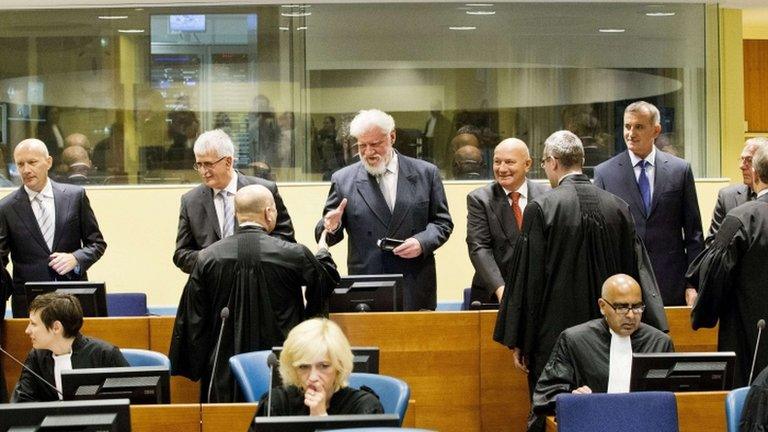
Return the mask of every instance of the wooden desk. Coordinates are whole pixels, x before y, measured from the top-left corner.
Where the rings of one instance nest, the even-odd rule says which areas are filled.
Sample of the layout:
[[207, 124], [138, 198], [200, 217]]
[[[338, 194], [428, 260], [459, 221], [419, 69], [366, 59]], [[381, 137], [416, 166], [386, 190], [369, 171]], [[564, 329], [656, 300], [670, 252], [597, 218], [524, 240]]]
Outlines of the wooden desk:
[[[131, 423], [131, 432], [184, 432], [199, 431], [201, 427], [200, 404], [176, 404], [174, 405], [133, 405], [130, 407]], [[245, 431], [246, 427], [238, 430]]]

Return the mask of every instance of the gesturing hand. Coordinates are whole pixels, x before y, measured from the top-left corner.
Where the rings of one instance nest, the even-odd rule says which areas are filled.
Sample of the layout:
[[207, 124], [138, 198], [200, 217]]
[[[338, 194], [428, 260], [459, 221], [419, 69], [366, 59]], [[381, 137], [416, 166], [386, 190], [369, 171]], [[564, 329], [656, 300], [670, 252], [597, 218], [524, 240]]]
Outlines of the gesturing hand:
[[336, 209], [330, 211], [325, 214], [324, 219], [324, 229], [329, 232], [335, 232], [339, 228], [344, 211], [347, 204], [347, 200], [348, 199], [344, 198]]

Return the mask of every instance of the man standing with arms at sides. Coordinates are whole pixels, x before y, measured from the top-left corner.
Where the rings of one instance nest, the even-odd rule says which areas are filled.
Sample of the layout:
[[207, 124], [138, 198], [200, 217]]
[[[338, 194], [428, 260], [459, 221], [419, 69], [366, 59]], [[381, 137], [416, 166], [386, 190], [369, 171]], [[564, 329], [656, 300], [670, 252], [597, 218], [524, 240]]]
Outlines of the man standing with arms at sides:
[[629, 204], [638, 234], [646, 246], [665, 306], [692, 305], [697, 291], [685, 282], [685, 273], [688, 266], [703, 248], [703, 237], [701, 221], [694, 180], [690, 164], [684, 160], [657, 150], [653, 143], [661, 131], [660, 112], [653, 104], [641, 101], [630, 104], [624, 111], [624, 137], [628, 150], [595, 167], [594, 184], [602, 189], [609, 191]]
[[265, 186], [274, 196], [277, 212], [277, 223], [272, 235], [290, 242], [295, 242], [294, 231], [290, 217], [277, 190], [276, 184], [268, 180], [244, 175], [234, 170], [234, 147], [230, 137], [222, 130], [219, 129], [203, 133], [197, 139], [194, 145], [195, 161], [194, 168], [201, 176], [203, 183], [182, 196], [176, 245], [172, 262], [185, 273], [191, 273], [199, 251], [220, 239], [233, 235], [235, 230], [234, 201], [235, 193], [244, 186], [254, 184]]
[[762, 144], [768, 143], [768, 138], [764, 137], [755, 137], [746, 140], [745, 144], [740, 156], [740, 163], [739, 167], [742, 173], [743, 183], [729, 186], [724, 188], [719, 191], [716, 205], [713, 214], [707, 238], [705, 240], [705, 245], [709, 245], [713, 240], [727, 213], [731, 210], [746, 202], [754, 200], [756, 197], [753, 187], [753, 180], [752, 163], [754, 154], [758, 147]]
[[467, 242], [470, 259], [476, 271], [472, 281], [471, 301], [489, 302], [494, 303], [501, 300], [504, 290], [504, 277], [511, 264], [514, 246], [522, 228], [523, 212], [527, 203], [545, 193], [549, 189], [543, 185], [532, 182], [526, 178], [532, 163], [527, 146], [523, 141], [515, 138], [508, 138], [499, 143], [494, 150], [493, 165], [494, 182], [470, 192], [467, 196]]
[[[768, 143], [761, 143], [753, 156], [753, 189], [757, 195], [756, 199], [739, 206], [728, 213], [710, 245], [692, 264], [688, 274], [689, 279], [699, 281], [699, 296], [692, 310], [691, 318], [693, 330], [703, 327], [714, 327], [719, 321], [718, 338], [718, 351], [736, 351], [737, 365], [734, 380], [734, 388], [747, 385], [758, 333], [757, 322], [768, 317], [768, 283], [764, 275], [768, 256]], [[768, 352], [763, 345], [758, 351], [754, 370], [759, 371], [768, 366]]]
[[[328, 244], [332, 245], [342, 241], [346, 229], [348, 236], [348, 274], [404, 274], [403, 294], [405, 310], [436, 309], [436, 276], [434, 251], [447, 241], [453, 227], [442, 182], [437, 167], [429, 163], [401, 155], [392, 148], [396, 138], [394, 118], [379, 110], [361, 110], [350, 124], [350, 134], [357, 139], [360, 161], [335, 172], [331, 180], [331, 187], [321, 219], [316, 226], [316, 240], [324, 229], [328, 231]], [[401, 240], [402, 244], [391, 250], [385, 250], [377, 246], [377, 241], [384, 238]]]
[[644, 303], [649, 307], [646, 322], [662, 330], [667, 330], [665, 313], [651, 276], [641, 274], [640, 266], [645, 252], [640, 243], [636, 244], [634, 224], [627, 204], [617, 197], [592, 185], [588, 177], [581, 172], [584, 156], [581, 140], [570, 131], [558, 131], [549, 136], [545, 142], [541, 163], [553, 190], [529, 202], [524, 212], [522, 235], [518, 238], [497, 319], [494, 340], [514, 350], [514, 365], [528, 374], [529, 391], [531, 395], [560, 332], [567, 328], [599, 317], [598, 300], [603, 282], [611, 275], [622, 273], [642, 282]]

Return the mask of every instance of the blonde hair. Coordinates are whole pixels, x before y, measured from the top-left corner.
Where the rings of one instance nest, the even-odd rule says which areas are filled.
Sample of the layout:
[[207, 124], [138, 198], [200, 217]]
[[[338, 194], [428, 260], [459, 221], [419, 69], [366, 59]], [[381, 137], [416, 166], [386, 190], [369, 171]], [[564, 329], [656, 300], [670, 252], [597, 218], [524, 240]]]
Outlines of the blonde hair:
[[290, 331], [285, 341], [280, 357], [280, 373], [285, 387], [293, 385], [304, 389], [305, 382], [300, 382], [297, 370], [300, 364], [310, 364], [321, 358], [327, 358], [336, 372], [334, 383], [334, 392], [348, 385], [348, 379], [353, 367], [353, 356], [349, 342], [339, 326], [335, 323], [325, 318], [314, 318], [301, 323]]

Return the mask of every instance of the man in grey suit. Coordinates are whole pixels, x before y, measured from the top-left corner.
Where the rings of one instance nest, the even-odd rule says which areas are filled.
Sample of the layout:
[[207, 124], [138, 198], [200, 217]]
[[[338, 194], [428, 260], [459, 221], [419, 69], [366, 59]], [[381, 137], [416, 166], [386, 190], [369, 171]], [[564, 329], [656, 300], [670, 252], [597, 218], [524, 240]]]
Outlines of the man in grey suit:
[[204, 183], [182, 195], [175, 253], [173, 257], [174, 264], [184, 272], [189, 274], [193, 270], [199, 251], [219, 240], [232, 235], [235, 229], [234, 196], [239, 189], [247, 185], [256, 184], [266, 187], [274, 196], [277, 212], [277, 224], [271, 235], [289, 242], [295, 242], [294, 231], [290, 217], [277, 190], [276, 184], [270, 181], [255, 177], [246, 176], [234, 170], [234, 147], [230, 137], [223, 130], [218, 129], [200, 134], [194, 145], [195, 161], [194, 167], [199, 173]]
[[712, 218], [707, 238], [704, 240], [707, 247], [713, 240], [727, 213], [736, 207], [747, 202], [755, 199], [756, 195], [753, 189], [752, 157], [759, 146], [768, 142], [768, 138], [764, 137], [756, 137], [746, 140], [745, 144], [740, 156], [740, 163], [739, 167], [742, 173], [743, 183], [729, 186], [720, 190]]
[[[331, 187], [324, 210], [324, 216], [315, 227], [317, 240], [324, 229], [328, 230], [327, 243], [332, 245], [342, 241], [346, 229], [348, 236], [348, 274], [404, 274], [404, 310], [436, 309], [436, 276], [434, 251], [447, 241], [453, 227], [442, 182], [437, 167], [429, 163], [399, 154], [392, 148], [396, 138], [394, 118], [379, 110], [361, 110], [350, 124], [350, 132], [357, 140], [360, 161], [335, 172], [331, 180]], [[385, 237], [404, 241], [391, 251], [378, 248], [377, 241]]]
[[[48, 179], [48, 173], [53, 161], [44, 142], [36, 139], [26, 139], [19, 143], [14, 150], [14, 159], [24, 185], [0, 201], [0, 257], [2, 261], [3, 285], [6, 295], [13, 294], [12, 307], [14, 316], [22, 317], [27, 315], [27, 304], [24, 292], [24, 283], [30, 281], [72, 281], [87, 280], [86, 272], [104, 253], [106, 245], [84, 189], [80, 186], [60, 184]], [[13, 267], [12, 286], [8, 286], [9, 277], [6, 270], [9, 254]]]
[[628, 150], [595, 167], [595, 185], [621, 198], [629, 204], [638, 234], [645, 243], [665, 306], [693, 304], [697, 291], [685, 281], [685, 273], [688, 266], [703, 248], [703, 235], [700, 215], [694, 180], [690, 164], [684, 160], [658, 150], [653, 144], [661, 131], [659, 110], [650, 103], [639, 101], [629, 105], [624, 112], [624, 137]]
[[470, 259], [475, 270], [471, 290], [471, 302], [478, 301], [482, 303], [491, 303], [500, 301], [504, 291], [504, 277], [511, 266], [513, 247], [520, 234], [523, 211], [527, 203], [545, 193], [549, 189], [542, 184], [534, 183], [526, 179], [532, 163], [527, 145], [521, 140], [514, 138], [508, 138], [499, 143], [494, 150], [493, 165], [494, 182], [474, 190], [467, 195], [467, 242]]

